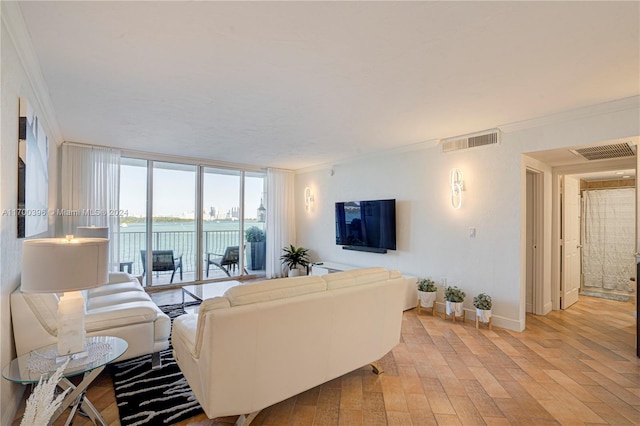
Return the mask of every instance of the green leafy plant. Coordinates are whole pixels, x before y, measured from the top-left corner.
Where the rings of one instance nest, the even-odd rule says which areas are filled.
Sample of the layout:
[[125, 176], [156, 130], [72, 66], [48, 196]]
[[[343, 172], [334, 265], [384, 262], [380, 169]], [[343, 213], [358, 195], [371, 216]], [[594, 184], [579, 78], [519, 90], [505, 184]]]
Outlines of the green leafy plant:
[[479, 294], [473, 298], [473, 304], [477, 309], [486, 310], [491, 310], [492, 306], [492, 300], [490, 296], [484, 293]]
[[417, 287], [419, 291], [426, 292], [434, 292], [438, 289], [437, 288], [434, 281], [430, 279], [424, 278], [422, 278], [417, 281]]
[[308, 249], [301, 247], [297, 248], [291, 244], [290, 247], [284, 247], [283, 249], [284, 253], [281, 257], [282, 264], [287, 265], [290, 270], [296, 269], [298, 265], [301, 266], [306, 266], [309, 264]]
[[263, 230], [255, 226], [252, 226], [245, 231], [245, 238], [247, 242], [261, 242], [265, 241], [265, 234]]
[[451, 302], [455, 303], [459, 303], [463, 302], [466, 295], [463, 291], [456, 286], [450, 287], [452, 286], [450, 286], [445, 289], [445, 300]]

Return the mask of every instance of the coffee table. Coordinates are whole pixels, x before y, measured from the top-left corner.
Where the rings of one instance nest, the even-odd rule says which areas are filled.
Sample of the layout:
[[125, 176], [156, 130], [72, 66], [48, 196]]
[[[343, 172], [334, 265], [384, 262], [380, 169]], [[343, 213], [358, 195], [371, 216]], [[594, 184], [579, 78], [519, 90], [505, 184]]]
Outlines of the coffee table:
[[182, 288], [182, 307], [185, 308], [185, 295], [190, 297], [199, 302], [201, 302], [206, 299], [210, 298], [223, 296], [228, 289], [243, 284], [236, 280], [225, 281], [184, 286]]
[[[85, 396], [87, 388], [104, 369], [107, 364], [113, 362], [123, 354], [128, 348], [127, 342], [121, 338], [110, 336], [93, 336], [85, 339], [85, 348], [88, 353], [88, 357], [71, 360], [64, 371], [58, 386], [64, 390], [71, 389], [58, 409], [53, 415], [50, 424], [62, 414], [70, 406], [71, 412], [65, 424], [70, 425], [79, 407], [97, 425], [108, 426], [104, 419], [93, 405]], [[37, 384], [41, 378], [47, 378], [54, 374], [56, 370], [57, 344], [52, 344], [22, 355], [13, 360], [2, 369], [2, 376], [9, 381], [24, 384]], [[75, 385], [67, 378], [83, 374], [83, 379], [79, 384]]]

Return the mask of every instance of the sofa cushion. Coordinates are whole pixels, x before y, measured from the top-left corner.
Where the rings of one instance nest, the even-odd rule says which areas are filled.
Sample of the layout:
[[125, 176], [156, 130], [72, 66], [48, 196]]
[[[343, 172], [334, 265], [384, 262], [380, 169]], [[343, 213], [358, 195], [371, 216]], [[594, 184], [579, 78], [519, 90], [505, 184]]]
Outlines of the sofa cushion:
[[232, 287], [225, 292], [224, 296], [229, 299], [231, 306], [237, 306], [255, 303], [298, 296], [311, 293], [321, 292], [326, 290], [326, 284], [324, 280], [317, 276], [300, 276], [302, 277], [283, 278], [264, 281], [257, 283]]
[[158, 309], [152, 301], [145, 302], [132, 302], [115, 305], [108, 305], [93, 310], [85, 316], [85, 329], [90, 332], [128, 326], [133, 324], [144, 323], [149, 323], [157, 319], [158, 313]]
[[137, 281], [132, 281], [120, 282], [111, 284], [107, 284], [91, 289], [87, 290], [87, 297], [95, 297], [124, 292], [129, 291], [144, 291], [141, 285]]
[[329, 274], [323, 275], [322, 278], [326, 281], [328, 290], [338, 289], [343, 288], [362, 285], [386, 280], [390, 278], [390, 273], [387, 269], [380, 267], [372, 267], [370, 268], [366, 268]]
[[144, 302], [151, 301], [150, 296], [143, 291], [137, 291], [128, 291], [98, 296], [91, 296], [86, 303], [87, 311], [90, 311], [107, 306], [117, 306], [125, 303], [134, 302]]

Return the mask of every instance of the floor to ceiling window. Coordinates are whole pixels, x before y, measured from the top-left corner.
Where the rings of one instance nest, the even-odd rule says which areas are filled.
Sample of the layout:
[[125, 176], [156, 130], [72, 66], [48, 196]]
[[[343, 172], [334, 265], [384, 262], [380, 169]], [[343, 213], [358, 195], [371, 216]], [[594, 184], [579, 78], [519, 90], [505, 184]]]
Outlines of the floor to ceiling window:
[[[153, 198], [151, 231], [152, 260], [147, 260], [146, 271], [150, 271], [151, 285], [169, 284], [196, 281], [196, 271], [199, 264], [197, 257], [196, 239], [196, 166], [163, 162], [153, 162]], [[142, 254], [145, 258], [147, 253]]]
[[130, 158], [121, 158], [120, 173], [120, 183], [119, 206], [123, 214], [120, 218], [119, 238], [120, 244], [120, 253], [119, 258], [120, 270], [137, 275], [142, 275], [143, 269], [140, 253], [146, 249], [147, 239], [147, 176], [148, 172], [146, 160]]
[[204, 268], [204, 278], [215, 278], [239, 275], [243, 272], [240, 266], [240, 223], [241, 199], [240, 195], [241, 187], [241, 172], [237, 170], [220, 169], [205, 167], [203, 171], [203, 213], [202, 250], [204, 258], [203, 264]]
[[[264, 250], [266, 238], [265, 173], [260, 171], [220, 168], [214, 166], [157, 161], [122, 156], [121, 165], [120, 209], [128, 212], [127, 216], [121, 218], [120, 229], [121, 246], [120, 253], [120, 269], [144, 277], [145, 285], [152, 286], [223, 279], [250, 274], [263, 276], [265, 267]], [[152, 247], [150, 256], [146, 247]]]
[[265, 176], [261, 173], [254, 173], [246, 172], [244, 183], [244, 231], [245, 253], [245, 265], [250, 273], [265, 274], [266, 236], [266, 211], [265, 204], [266, 200], [265, 183]]

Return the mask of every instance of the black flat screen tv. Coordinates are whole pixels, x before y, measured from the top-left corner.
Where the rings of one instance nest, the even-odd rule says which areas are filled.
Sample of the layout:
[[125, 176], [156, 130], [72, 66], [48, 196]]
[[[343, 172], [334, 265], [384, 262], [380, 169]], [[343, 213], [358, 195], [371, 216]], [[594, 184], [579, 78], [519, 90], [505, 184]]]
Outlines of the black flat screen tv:
[[396, 251], [396, 226], [395, 199], [380, 200], [339, 202], [335, 203], [336, 240], [336, 245], [342, 245], [344, 249], [382, 253], [386, 253], [387, 249]]

